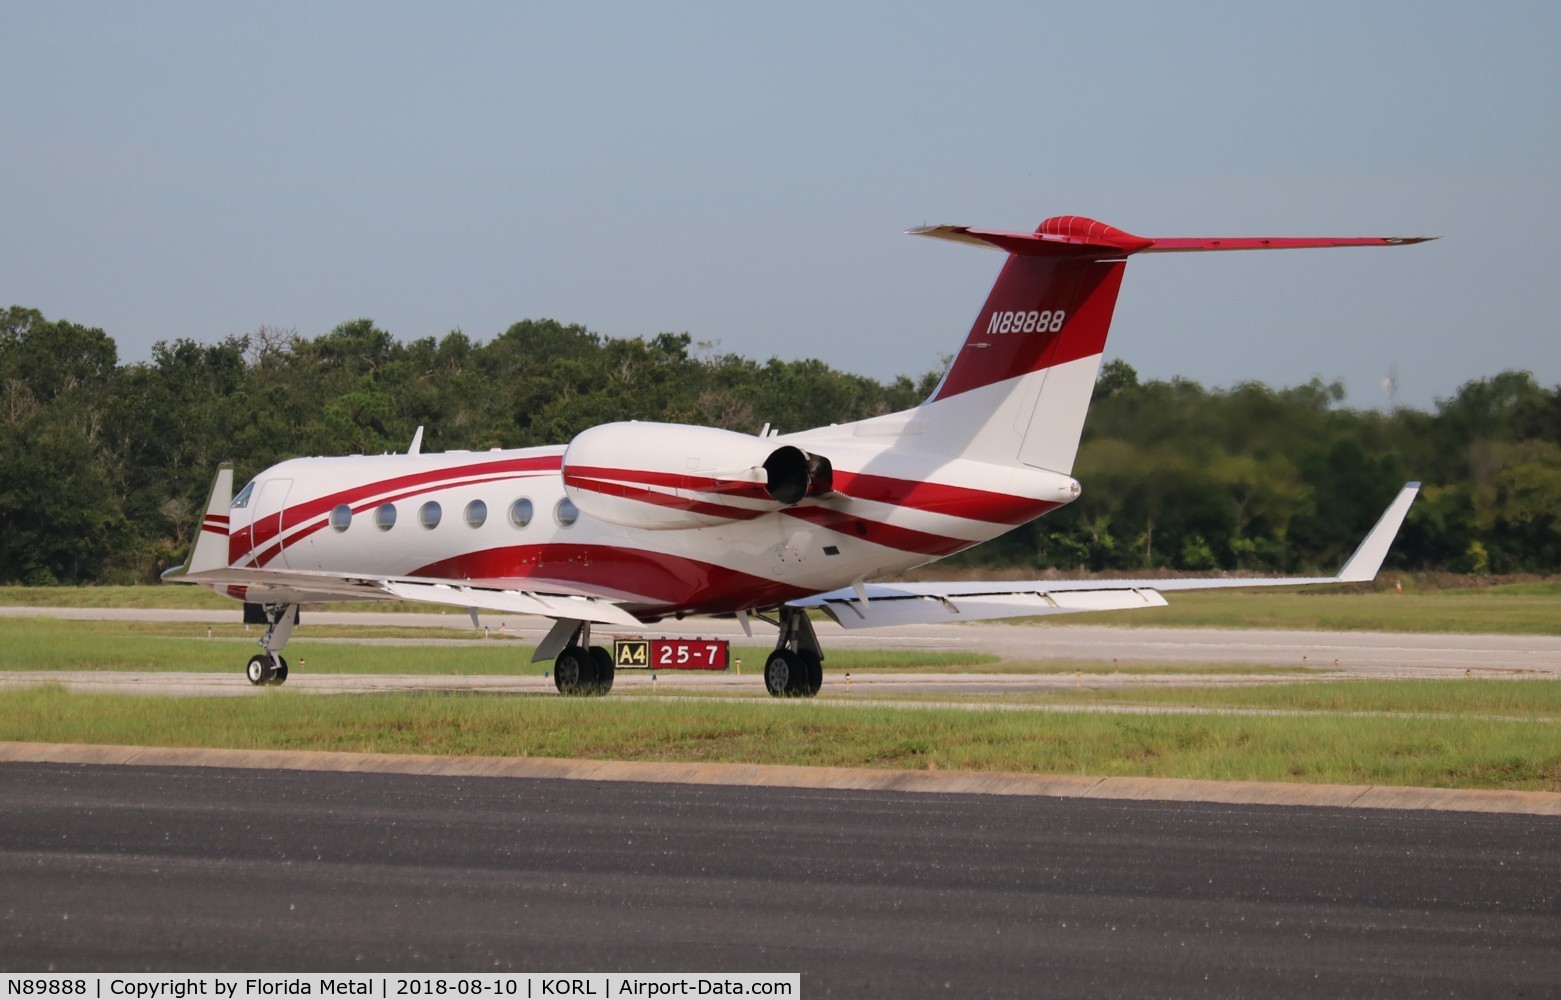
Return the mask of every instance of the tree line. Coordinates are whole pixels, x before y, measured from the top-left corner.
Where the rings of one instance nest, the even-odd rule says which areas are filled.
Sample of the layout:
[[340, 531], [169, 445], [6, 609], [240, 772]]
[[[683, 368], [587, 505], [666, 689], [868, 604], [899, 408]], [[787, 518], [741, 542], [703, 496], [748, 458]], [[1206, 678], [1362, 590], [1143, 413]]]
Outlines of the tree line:
[[[786, 432], [913, 407], [932, 391], [940, 372], [879, 381], [833, 369], [820, 361], [755, 361], [677, 333], [621, 340], [550, 320], [524, 320], [482, 344], [460, 332], [403, 342], [364, 318], [315, 337], [269, 328], [207, 344], [183, 339], [157, 343], [147, 362], [122, 363], [108, 333], [17, 306], [0, 315], [0, 582], [35, 584], [149, 581], [182, 558], [194, 536], [217, 463], [233, 461], [237, 482], [288, 456], [403, 451], [422, 424], [425, 451], [556, 444], [595, 424], [628, 418], [702, 424], [755, 433], [766, 423]], [[970, 565], [1045, 569], [1303, 572], [1336, 567], [1405, 479], [1426, 484], [1389, 559], [1399, 567], [1477, 573], [1561, 570], [1561, 387], [1543, 388], [1525, 371], [1471, 381], [1431, 411], [1358, 411], [1342, 405], [1342, 387], [1318, 382], [1281, 390], [1254, 383], [1213, 391], [1187, 380], [1141, 381], [1127, 363], [1113, 360], [1102, 367], [1075, 472], [1086, 488], [1076, 503], [955, 558]]]

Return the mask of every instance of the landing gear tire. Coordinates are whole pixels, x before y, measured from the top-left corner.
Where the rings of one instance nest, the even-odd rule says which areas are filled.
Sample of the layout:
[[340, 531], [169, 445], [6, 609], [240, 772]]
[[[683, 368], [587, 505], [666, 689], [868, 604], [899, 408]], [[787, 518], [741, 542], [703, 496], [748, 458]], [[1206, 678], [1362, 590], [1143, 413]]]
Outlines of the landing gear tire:
[[775, 649], [766, 660], [765, 669], [766, 688], [773, 697], [815, 697], [822, 686], [822, 663], [823, 655], [806, 609], [783, 605], [779, 610], [778, 624], [780, 631]]
[[[555, 685], [560, 694], [571, 696], [587, 696], [600, 693], [600, 681], [597, 660], [590, 650], [577, 646], [568, 646], [554, 660], [554, 673]], [[609, 676], [607, 683], [612, 684]]]
[[797, 654], [801, 661], [804, 675], [801, 689], [798, 693], [804, 697], [815, 697], [821, 689], [823, 679], [821, 658], [811, 651], [803, 650]]
[[609, 693], [613, 685], [615, 677], [615, 665], [612, 654], [607, 648], [600, 646], [591, 646], [588, 651], [595, 668], [595, 682], [588, 694], [600, 696]]
[[282, 657], [276, 654], [262, 653], [254, 656], [249, 660], [246, 669], [246, 676], [252, 685], [279, 685], [285, 682], [288, 676], [288, 665]]
[[802, 659], [798, 654], [789, 650], [779, 649], [771, 653], [765, 665], [765, 681], [767, 690], [774, 697], [793, 697], [804, 696], [807, 682], [806, 668]]

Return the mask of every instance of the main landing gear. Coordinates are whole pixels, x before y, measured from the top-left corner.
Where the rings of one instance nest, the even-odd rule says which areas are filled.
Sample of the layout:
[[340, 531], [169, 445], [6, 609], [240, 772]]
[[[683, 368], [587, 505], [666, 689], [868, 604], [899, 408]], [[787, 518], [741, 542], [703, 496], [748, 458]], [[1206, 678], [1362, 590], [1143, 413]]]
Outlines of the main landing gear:
[[[591, 623], [570, 619], [557, 620], [537, 649], [532, 662], [543, 662], [552, 657], [555, 685], [560, 694], [571, 696], [598, 696], [607, 694], [613, 686], [615, 666], [611, 653], [604, 647], [591, 645]], [[778, 612], [779, 635], [776, 647], [766, 660], [764, 674], [767, 692], [776, 697], [814, 697], [821, 689], [823, 653], [805, 608], [781, 607]]]
[[560, 694], [570, 696], [599, 696], [607, 694], [611, 690], [615, 677], [615, 666], [611, 652], [604, 647], [590, 645], [590, 623], [573, 620], [559, 620], [539, 646], [534, 660], [544, 660], [555, 650], [553, 673], [556, 688]]
[[814, 697], [821, 689], [823, 653], [805, 609], [783, 606], [779, 611], [779, 635], [776, 648], [767, 659], [764, 670], [766, 687], [770, 695], [778, 697]]
[[263, 652], [250, 658], [246, 667], [246, 676], [252, 685], [278, 686], [286, 682], [288, 675], [288, 663], [279, 653], [287, 643], [298, 617], [298, 605], [246, 605], [246, 621], [248, 621], [251, 608], [259, 607], [269, 628], [259, 642]]
[[572, 645], [567, 647], [554, 659], [554, 683], [561, 695], [595, 696], [606, 695], [611, 689], [615, 676], [615, 666], [610, 653], [605, 647]]

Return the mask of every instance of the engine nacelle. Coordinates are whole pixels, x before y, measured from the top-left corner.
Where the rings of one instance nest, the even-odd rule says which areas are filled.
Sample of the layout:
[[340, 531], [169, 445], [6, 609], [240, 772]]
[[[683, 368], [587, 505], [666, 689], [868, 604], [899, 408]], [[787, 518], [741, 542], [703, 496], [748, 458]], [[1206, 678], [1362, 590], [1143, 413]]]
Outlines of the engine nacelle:
[[694, 528], [750, 519], [797, 504], [804, 498], [832, 490], [832, 467], [827, 459], [764, 438], [715, 428], [648, 422], [619, 422], [590, 428], [573, 438], [562, 460], [563, 483], [570, 498], [581, 511], [608, 522], [650, 529]]

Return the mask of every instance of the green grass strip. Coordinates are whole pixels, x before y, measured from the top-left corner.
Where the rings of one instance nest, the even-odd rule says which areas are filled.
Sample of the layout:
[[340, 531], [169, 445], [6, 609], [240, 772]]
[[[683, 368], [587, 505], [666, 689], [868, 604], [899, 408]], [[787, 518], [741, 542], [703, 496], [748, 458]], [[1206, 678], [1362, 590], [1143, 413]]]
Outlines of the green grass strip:
[[1505, 679], [1477, 678], [1440, 680], [1346, 680], [1290, 684], [1268, 684], [1215, 687], [1135, 687], [1064, 690], [1005, 695], [1003, 701], [1036, 704], [1085, 704], [1154, 706], [1185, 706], [1343, 713], [1409, 713], [1561, 719], [1561, 681], [1556, 678]]
[[1077, 616], [1069, 622], [1105, 625], [1405, 632], [1410, 633], [1561, 634], [1561, 584], [1551, 582], [1508, 585], [1477, 589], [1396, 593], [1392, 591], [1341, 592], [1342, 588], [1288, 589], [1243, 592], [1224, 590], [1168, 594], [1168, 607]]
[[1319, 717], [1302, 718], [982, 712], [742, 701], [699, 702], [425, 693], [310, 696], [277, 689], [231, 698], [160, 698], [82, 694], [48, 687], [0, 691], [0, 739], [19, 741], [635, 760], [674, 762], [711, 761], [993, 772], [1374, 784], [1561, 791], [1561, 744], [1554, 725], [1455, 719]]
[[[212, 626], [210, 639], [207, 625], [192, 623], [79, 622], [42, 618], [0, 618], [0, 671], [114, 670], [119, 671], [239, 672], [258, 648], [259, 626], [246, 633], [241, 625]], [[539, 675], [551, 669], [551, 663], [532, 664], [534, 645], [494, 638], [456, 646], [311, 643], [309, 638], [475, 639], [472, 630], [358, 627], [323, 627], [305, 632], [301, 628], [284, 652], [292, 670], [338, 674]], [[975, 652], [841, 649], [828, 652], [829, 670], [980, 670], [1000, 664], [999, 657]], [[733, 659], [742, 658], [744, 672], [759, 674], [770, 649], [760, 647], [732, 647]]]

